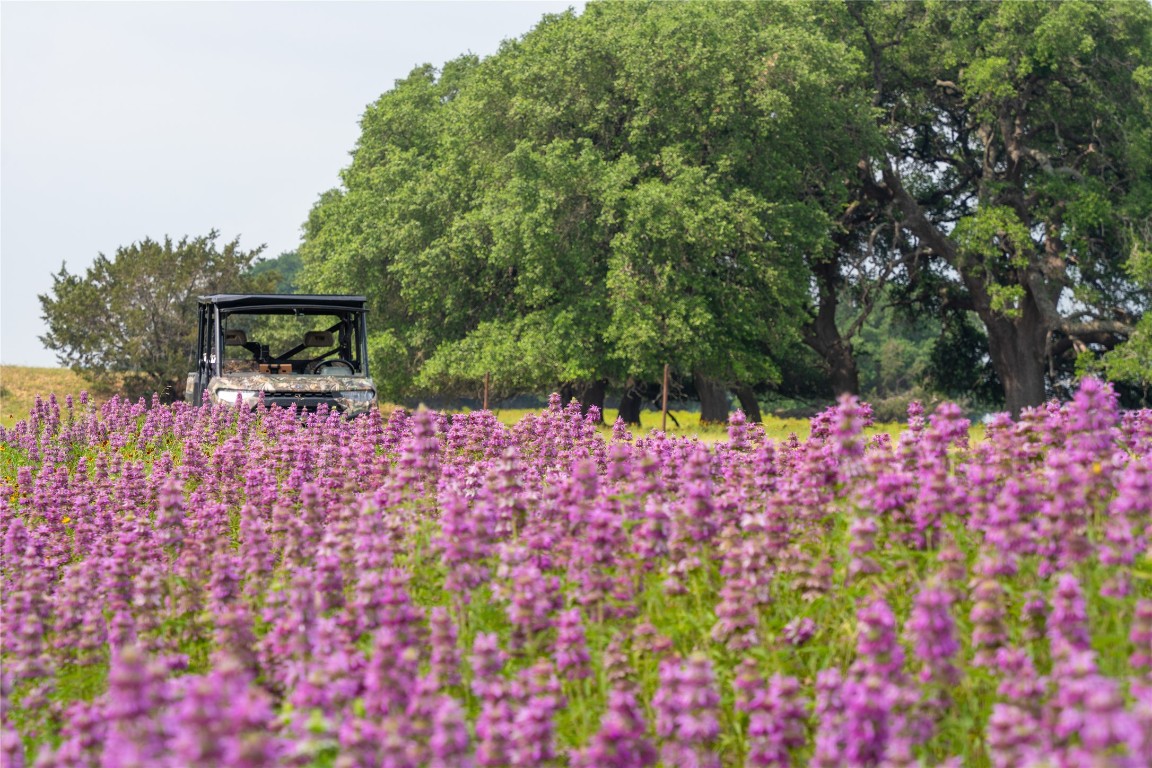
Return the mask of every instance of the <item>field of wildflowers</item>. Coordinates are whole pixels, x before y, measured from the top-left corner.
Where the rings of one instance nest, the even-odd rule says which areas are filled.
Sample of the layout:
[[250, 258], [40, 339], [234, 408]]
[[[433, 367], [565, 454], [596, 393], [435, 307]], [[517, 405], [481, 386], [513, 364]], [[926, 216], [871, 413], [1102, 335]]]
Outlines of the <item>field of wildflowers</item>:
[[509, 428], [484, 412], [449, 417], [426, 411], [360, 418], [137, 403], [38, 402], [28, 419], [0, 432], [0, 531], [3, 535], [3, 764], [59, 766], [676, 766], [1147, 766], [1152, 764], [1152, 412], [1120, 412], [1108, 387], [1088, 379], [1072, 402], [993, 420], [975, 444], [958, 408], [944, 404], [928, 417], [915, 406], [901, 435], [864, 437], [870, 409], [850, 399], [814, 419], [809, 438], [776, 441], [735, 415], [726, 441], [713, 444], [616, 427], [609, 437], [559, 402]]

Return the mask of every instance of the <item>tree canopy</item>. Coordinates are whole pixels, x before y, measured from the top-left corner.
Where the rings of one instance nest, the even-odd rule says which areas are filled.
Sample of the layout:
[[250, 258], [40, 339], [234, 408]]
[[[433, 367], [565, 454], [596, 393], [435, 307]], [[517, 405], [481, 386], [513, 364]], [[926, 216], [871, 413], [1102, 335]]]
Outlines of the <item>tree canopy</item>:
[[856, 25], [858, 43], [869, 59], [879, 120], [889, 142], [885, 154], [870, 157], [864, 183], [873, 198], [892, 202], [896, 220], [924, 261], [911, 286], [935, 309], [973, 311], [987, 332], [988, 352], [1012, 411], [1042, 402], [1059, 367], [1090, 347], [1111, 348], [1127, 339], [1150, 296], [1125, 270], [1132, 257], [1147, 249], [1152, 227], [1152, 172], [1148, 88], [1152, 71], [1152, 10], [1146, 3], [1065, 1], [1049, 3], [953, 3], [847, 4]]
[[583, 13], [546, 16], [534, 30], [490, 56], [419, 67], [369, 107], [341, 187], [322, 194], [306, 223], [299, 284], [309, 290], [365, 292], [372, 300], [371, 352], [383, 395], [397, 397], [417, 389], [469, 392], [489, 373], [499, 392], [565, 387], [601, 392], [608, 383], [626, 392], [658, 378], [665, 363], [700, 392], [771, 385], [802, 342], [817, 352], [834, 391], [860, 387], [853, 345], [879, 301], [937, 318], [933, 370], [949, 372], [986, 355], [1012, 409], [1040, 403], [1077, 356], [1123, 346], [1148, 304], [1148, 286], [1133, 278], [1132, 264], [1148, 251], [1152, 205], [1150, 107], [1152, 10], [1141, 2], [955, 3], [931, 1], [905, 3], [590, 3]]
[[61, 364], [71, 367], [97, 387], [108, 387], [115, 377], [124, 393], [132, 398], [157, 393], [169, 400], [183, 396], [185, 374], [192, 369], [197, 329], [196, 314], [197, 296], [225, 292], [257, 292], [273, 289], [280, 276], [274, 271], [253, 275], [251, 268], [264, 247], [242, 251], [238, 239], [219, 245], [217, 231], [204, 236], [158, 241], [149, 238], [118, 248], [111, 259], [100, 253], [83, 276], [69, 273], [65, 264], [54, 277], [51, 292], [38, 297], [49, 332], [40, 338], [47, 348], [55, 351]]
[[472, 386], [488, 371], [502, 388], [523, 389], [604, 380], [619, 384], [655, 379], [666, 362], [686, 376], [703, 376], [729, 386], [773, 381], [780, 375], [772, 351], [798, 342], [808, 296], [805, 256], [823, 249], [828, 225], [827, 196], [812, 189], [839, 165], [853, 167], [856, 149], [841, 134], [812, 142], [814, 132], [832, 130], [823, 118], [856, 72], [828, 64], [853, 60], [851, 49], [803, 30], [796, 7], [754, 4], [591, 4], [583, 14], [548, 17], [532, 32], [483, 62], [467, 57], [437, 70], [420, 67], [368, 109], [352, 164], [343, 175], [343, 188], [325, 194], [309, 219], [303, 248], [304, 284], [321, 291], [363, 286], [374, 297], [376, 368], [403, 371], [389, 382], [398, 389], [414, 384], [440, 390]]

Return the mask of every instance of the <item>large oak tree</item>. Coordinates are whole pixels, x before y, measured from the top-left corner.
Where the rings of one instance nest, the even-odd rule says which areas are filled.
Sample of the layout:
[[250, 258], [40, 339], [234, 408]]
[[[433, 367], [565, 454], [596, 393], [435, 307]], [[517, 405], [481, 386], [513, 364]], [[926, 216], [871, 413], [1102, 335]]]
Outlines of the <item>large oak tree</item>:
[[989, 353], [1012, 412], [1044, 402], [1055, 374], [1074, 353], [1115, 347], [1127, 338], [1149, 299], [1125, 268], [1133, 256], [1148, 248], [1152, 210], [1152, 138], [1148, 94], [1152, 79], [1152, 7], [1143, 2], [1089, 2], [1066, 0], [1042, 3], [846, 3], [846, 11], [856, 22], [856, 40], [869, 59], [879, 123], [890, 140], [886, 153], [870, 155], [862, 186], [870, 199], [894, 206], [896, 223], [928, 258], [921, 276], [937, 306], [974, 312], [986, 329]]
[[554, 15], [489, 59], [462, 58], [442, 68], [420, 67], [366, 111], [361, 137], [340, 189], [324, 194], [305, 227], [303, 284], [317, 290], [363, 290], [375, 300], [371, 347], [387, 393], [475, 388], [486, 372], [503, 392], [558, 387], [601, 403], [608, 382], [630, 394], [657, 380], [664, 362], [696, 385], [708, 419], [724, 418], [728, 389], [755, 409], [753, 387], [778, 380], [780, 362], [800, 340], [821, 355], [832, 390], [856, 391], [860, 385], [852, 343], [878, 302], [896, 299], [942, 319], [936, 358], [946, 363], [951, 339], [981, 343], [971, 316], [983, 326], [988, 354], [1012, 410], [1041, 402], [1075, 357], [1123, 344], [1149, 299], [1126, 265], [1148, 245], [1150, 200], [1149, 7], [1142, 3], [1052, 3], [590, 3], [582, 15]]
[[475, 384], [490, 371], [497, 386], [518, 389], [561, 386], [602, 396], [606, 381], [626, 390], [658, 379], [666, 362], [705, 395], [705, 419], [726, 417], [725, 389], [732, 388], [754, 409], [752, 386], [777, 379], [779, 350], [800, 341], [811, 298], [806, 260], [825, 251], [830, 219], [845, 192], [837, 168], [852, 169], [864, 142], [842, 129], [862, 58], [848, 46], [804, 28], [810, 9], [774, 4], [590, 4], [583, 14], [548, 17], [532, 32], [481, 63], [469, 58], [435, 70], [419, 68], [371, 107], [343, 187], [326, 194], [311, 215], [303, 249], [305, 285], [327, 290], [363, 289], [375, 298], [373, 347], [391, 354], [397, 391], [414, 384], [438, 390]]

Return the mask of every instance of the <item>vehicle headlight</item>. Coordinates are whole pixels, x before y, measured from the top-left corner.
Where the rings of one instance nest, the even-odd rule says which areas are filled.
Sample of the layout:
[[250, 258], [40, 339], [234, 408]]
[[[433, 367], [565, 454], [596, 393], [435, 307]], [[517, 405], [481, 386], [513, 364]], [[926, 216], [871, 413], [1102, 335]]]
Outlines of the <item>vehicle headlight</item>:
[[376, 393], [372, 390], [351, 390], [341, 392], [340, 397], [355, 403], [372, 403], [376, 398]]
[[256, 404], [260, 394], [260, 391], [241, 389], [221, 388], [216, 390], [216, 396], [219, 402], [231, 405], [235, 404], [238, 397], [240, 397], [245, 405], [252, 406]]

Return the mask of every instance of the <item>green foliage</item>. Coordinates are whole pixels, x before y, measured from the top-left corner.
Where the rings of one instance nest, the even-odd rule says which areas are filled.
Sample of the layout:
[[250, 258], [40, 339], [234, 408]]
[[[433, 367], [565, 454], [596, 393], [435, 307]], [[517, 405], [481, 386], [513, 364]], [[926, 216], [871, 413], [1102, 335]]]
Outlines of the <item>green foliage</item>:
[[433, 391], [450, 392], [462, 383], [475, 383], [483, 380], [485, 373], [496, 372], [493, 379], [493, 394], [500, 396], [532, 389], [550, 382], [590, 379], [595, 372], [580, 367], [579, 347], [584, 335], [583, 317], [567, 312], [539, 312], [505, 322], [484, 322], [459, 342], [442, 344], [422, 368], [417, 381]]
[[990, 307], [992, 311], [1008, 318], [1019, 318], [1021, 314], [1021, 306], [1025, 296], [1025, 287], [1018, 285], [1008, 285], [992, 284], [986, 287], [990, 298]]
[[995, 264], [1002, 269], [1027, 267], [1032, 248], [1031, 235], [1012, 209], [1006, 206], [981, 206], [973, 215], [965, 217], [958, 221], [953, 232], [953, 237], [961, 250], [962, 256], [967, 259], [976, 259], [985, 264]]
[[1142, 391], [1144, 404], [1148, 405], [1148, 393], [1152, 385], [1152, 315], [1145, 315], [1140, 321], [1126, 343], [1103, 355], [1101, 363], [1104, 373], [1110, 380], [1127, 383], [1137, 387]]
[[[986, 99], [991, 100], [1012, 97], [1014, 90], [1010, 77], [1011, 65], [1007, 58], [999, 56], [993, 56], [985, 59], [975, 61], [968, 69], [964, 71], [962, 81], [967, 91], [982, 94]], [[992, 117], [992, 113], [987, 113], [987, 117]]]
[[[986, 326], [997, 326], [988, 353], [1003, 375], [1032, 366], [1028, 375], [1002, 376], [1005, 381], [1043, 382], [1039, 371], [1063, 364], [1045, 359], [1044, 339], [1054, 334], [1097, 344], [1100, 324], [1144, 310], [1149, 298], [1124, 269], [1128, 254], [1147, 249], [1152, 231], [1151, 112], [1146, 71], [1152, 63], [1152, 7], [1140, 2], [959, 3], [931, 0], [922, 3], [850, 4], [858, 28], [854, 40], [869, 58], [875, 74], [878, 120], [890, 139], [886, 153], [870, 155], [898, 202], [900, 225], [939, 268], [911, 275], [916, 281], [929, 274], [946, 277], [961, 308], [973, 310]], [[1009, 396], [1011, 406], [1033, 405], [1045, 395], [1042, 387]], [[1125, 334], [1118, 328], [1106, 343], [1112, 345]]]
[[[1152, 314], [1145, 313], [1141, 318], [1126, 341], [1104, 354], [1099, 361], [1093, 360], [1090, 365], [1085, 366], [1085, 373], [1101, 372], [1111, 381], [1124, 383], [1139, 389], [1143, 406], [1149, 406], [1149, 390], [1152, 386]], [[1134, 245], [1127, 264], [1128, 271], [1138, 283], [1148, 289], [1152, 289], [1152, 244]]]
[[408, 368], [408, 359], [407, 350], [402, 340], [392, 331], [388, 329], [374, 333], [370, 333], [367, 340], [368, 348], [369, 368], [374, 382], [383, 399], [397, 399], [398, 394], [403, 392], [411, 379], [411, 374]]
[[107, 388], [117, 379], [125, 395], [134, 398], [157, 393], [169, 401], [182, 395], [185, 374], [191, 370], [197, 331], [196, 318], [197, 296], [215, 293], [269, 290], [278, 278], [275, 272], [252, 274], [252, 265], [263, 249], [241, 250], [237, 239], [218, 247], [218, 233], [214, 230], [206, 236], [158, 241], [147, 239], [119, 248], [111, 259], [100, 253], [83, 277], [69, 273], [64, 265], [54, 277], [51, 293], [38, 296], [49, 332], [40, 338], [44, 345], [57, 353], [58, 361], [78, 372], [99, 388]]
[[910, 392], [926, 382], [931, 364], [934, 346], [941, 333], [942, 326], [934, 317], [920, 318], [915, 321], [902, 316], [896, 309], [884, 304], [876, 310], [862, 329], [854, 345], [860, 366], [861, 398], [875, 405], [879, 401]]
[[302, 266], [302, 259], [297, 251], [285, 251], [275, 258], [257, 260], [250, 271], [251, 275], [256, 276], [273, 273], [277, 276], [277, 282], [274, 289], [275, 293], [288, 294], [297, 293], [296, 280]]
[[1145, 243], [1134, 243], [1128, 262], [1128, 269], [1134, 279], [1146, 287], [1152, 287], [1152, 241]]
[[702, 169], [682, 166], [675, 155], [662, 158], [665, 179], [646, 181], [629, 192], [623, 231], [614, 238], [607, 283], [614, 309], [607, 336], [629, 373], [654, 379], [663, 362], [671, 362], [681, 370], [702, 369], [729, 381], [758, 381], [778, 379], [779, 375], [763, 348], [789, 343], [803, 302], [803, 267], [797, 250], [779, 251], [767, 231], [782, 231], [787, 217], [750, 191], [736, 190], [724, 197]]
[[957, 313], [945, 314], [940, 336], [932, 347], [928, 369], [928, 380], [932, 388], [950, 397], [970, 397], [978, 401], [989, 403], [1002, 403], [1002, 393], [996, 373], [988, 357], [987, 349], [988, 341], [986, 336], [969, 315]]
[[[306, 225], [301, 283], [310, 290], [365, 290], [372, 301], [371, 328], [384, 339], [394, 376], [381, 392], [393, 398], [411, 388], [472, 392], [486, 372], [503, 393], [594, 380], [657, 379], [665, 362], [687, 377], [698, 369], [723, 382], [757, 384], [780, 379], [772, 353], [797, 342], [809, 293], [804, 256], [824, 249], [840, 171], [853, 167], [871, 116], [860, 90], [862, 56], [806, 27], [815, 10], [803, 5], [689, 3], [590, 4], [582, 15], [547, 16], [534, 30], [482, 62], [468, 56], [438, 69], [419, 67], [367, 110], [352, 165], [342, 173], [343, 187], [321, 196]], [[862, 128], [854, 133], [831, 119], [850, 108]]]
[[[698, 372], [727, 385], [779, 383], [784, 349], [798, 344], [822, 297], [810, 286], [820, 264], [837, 263], [837, 298], [862, 294], [889, 273], [933, 315], [971, 309], [982, 323], [1004, 326], [986, 349], [996, 367], [1044, 364], [1034, 339], [1076, 332], [1066, 310], [1075, 306], [1076, 321], [1138, 315], [1150, 298], [1123, 267], [1126, 257], [1149, 251], [1152, 203], [1152, 12], [1141, 2], [955, 3], [931, 0], [920, 3], [592, 3], [582, 12], [550, 16], [492, 56], [418, 67], [365, 111], [360, 139], [339, 188], [321, 195], [307, 222], [299, 283], [304, 290], [367, 293], [372, 303], [371, 329], [389, 373], [383, 394], [395, 398], [417, 389], [472, 392], [486, 372], [508, 392], [595, 380], [654, 380], [666, 362], [683, 378]], [[896, 180], [911, 200], [893, 199]]]

